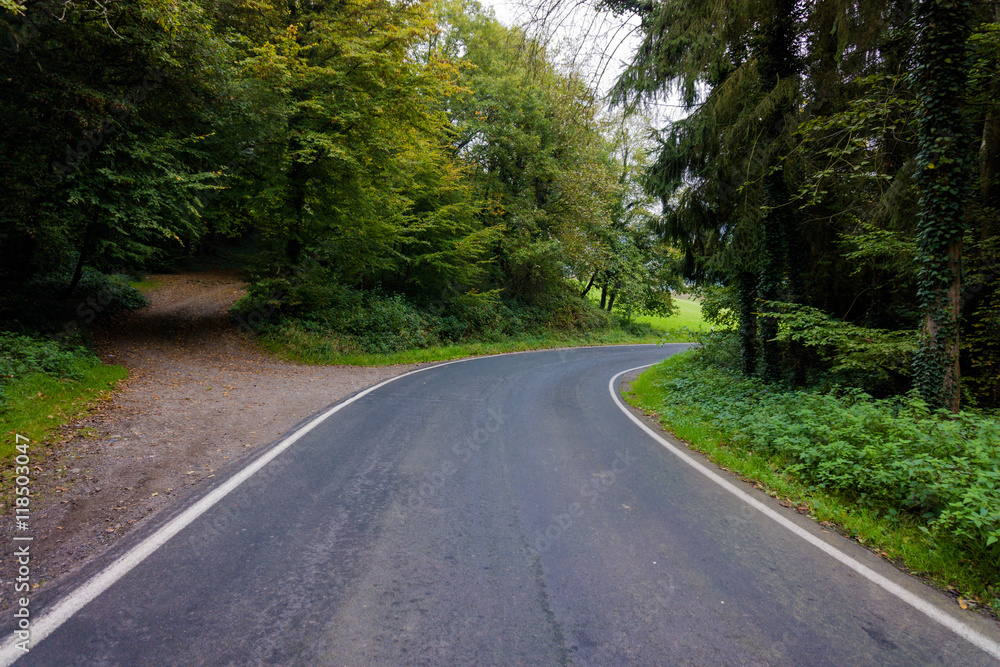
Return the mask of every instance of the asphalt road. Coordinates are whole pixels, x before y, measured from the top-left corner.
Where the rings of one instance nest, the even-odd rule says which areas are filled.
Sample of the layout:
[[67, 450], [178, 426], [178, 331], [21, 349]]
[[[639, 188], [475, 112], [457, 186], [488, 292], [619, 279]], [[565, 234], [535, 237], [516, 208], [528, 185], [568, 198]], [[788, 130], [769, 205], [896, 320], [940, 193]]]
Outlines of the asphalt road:
[[[683, 347], [636, 346], [516, 354], [443, 365], [402, 377], [350, 403], [311, 430], [61, 624], [16, 664], [21, 665], [382, 665], [415, 664], [484, 665], [743, 665], [959, 665], [998, 664], [996, 659], [820, 550], [710, 480], [648, 436], [613, 402], [608, 381], [622, 370], [657, 361]], [[807, 530], [996, 642], [1000, 637], [997, 624], [957, 609], [953, 603], [847, 541], [742, 485], [745, 490]], [[93, 571], [37, 599], [38, 614], [52, 609]]]

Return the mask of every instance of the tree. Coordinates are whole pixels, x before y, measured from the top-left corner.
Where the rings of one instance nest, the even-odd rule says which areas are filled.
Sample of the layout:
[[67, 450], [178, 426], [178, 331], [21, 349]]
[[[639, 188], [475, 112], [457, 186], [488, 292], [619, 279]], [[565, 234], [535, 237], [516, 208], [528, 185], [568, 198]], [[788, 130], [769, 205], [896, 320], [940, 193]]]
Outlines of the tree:
[[4, 13], [5, 40], [0, 55], [5, 76], [0, 82], [0, 99], [7, 119], [0, 134], [2, 225], [7, 238], [0, 248], [0, 279], [10, 291], [21, 291], [34, 277], [65, 274], [65, 293], [72, 291], [87, 265], [109, 272], [127, 266], [139, 268], [195, 244], [208, 230], [194, 208], [199, 194], [209, 188], [220, 163], [213, 152], [219, 144], [209, 139], [226, 113], [241, 81], [232, 64], [241, 52], [215, 33], [203, 7], [192, 3], [168, 6], [155, 3], [53, 5], [43, 2], [27, 2], [21, 20]]
[[971, 25], [971, 3], [961, 0], [922, 0], [918, 6], [918, 65], [915, 71], [918, 91], [917, 127], [919, 147], [915, 180], [920, 196], [918, 235], [922, 266], [918, 293], [924, 317], [918, 351], [914, 359], [915, 381], [925, 400], [931, 405], [957, 411], [960, 403], [959, 317], [960, 313], [962, 244], [967, 225], [965, 216], [973, 154], [969, 149], [970, 129], [965, 115], [966, 75], [968, 67], [967, 46]]
[[502, 288], [508, 297], [538, 305], [566, 291], [568, 272], [586, 264], [609, 220], [608, 204], [615, 197], [615, 176], [606, 138], [608, 125], [596, 96], [576, 74], [559, 72], [544, 48], [517, 29], [505, 27], [474, 6], [451, 11], [442, 48], [447, 55], [466, 64], [460, 82], [469, 92], [449, 99], [449, 110], [456, 133], [453, 144], [456, 156], [467, 164], [477, 195], [487, 202], [482, 215], [485, 225], [503, 230], [494, 247], [492, 286]]

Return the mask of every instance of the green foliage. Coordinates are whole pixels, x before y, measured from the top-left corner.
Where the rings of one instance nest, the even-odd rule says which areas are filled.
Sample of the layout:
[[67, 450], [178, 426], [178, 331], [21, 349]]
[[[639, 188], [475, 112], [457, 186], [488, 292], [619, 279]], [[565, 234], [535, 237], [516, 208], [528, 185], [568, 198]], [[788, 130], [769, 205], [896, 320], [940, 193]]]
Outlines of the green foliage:
[[0, 333], [0, 386], [16, 382], [34, 374], [42, 374], [55, 378], [80, 379], [86, 370], [99, 362], [93, 352], [83, 347], [62, 345], [56, 341], [11, 333]]
[[117, 312], [137, 310], [150, 304], [145, 295], [130, 284], [131, 277], [123, 274], [108, 275], [86, 267], [72, 292], [67, 293], [66, 289], [72, 278], [67, 272], [40, 276], [12, 291], [0, 296], [0, 313], [5, 319], [6, 329], [30, 333], [39, 332], [74, 341], [98, 318]]
[[430, 341], [428, 321], [398, 295], [390, 297], [382, 297], [369, 293], [362, 295], [358, 293], [354, 305], [313, 313], [304, 323], [308, 329], [325, 333], [346, 334], [347, 340], [363, 352], [385, 353], [427, 346]]
[[[573, 276], [603, 268], [624, 312], [667, 312], [670, 265], [647, 251], [648, 233], [609, 229], [635, 179], [616, 180], [621, 162], [610, 115], [578, 74], [560, 67], [542, 43], [499, 23], [474, 3], [392, 2], [388, 0], [350, 0], [332, 5], [258, 4], [237, 0], [197, 0], [173, 5], [144, 0], [133, 4], [48, 6], [38, 1], [0, 11], [0, 29], [9, 34], [1, 50], [0, 95], [9, 117], [0, 131], [0, 305], [15, 329], [78, 330], [107, 309], [142, 307], [141, 296], [119, 289], [118, 281], [97, 285], [95, 276], [187, 262], [209, 243], [236, 236], [256, 249], [247, 266], [252, 285], [234, 312], [249, 329], [288, 320], [343, 335], [347, 344], [369, 350], [392, 349], [495, 332], [496, 336], [543, 327], [540, 319], [554, 317], [558, 328], [594, 331], [607, 325], [606, 317], [564, 295]], [[66, 302], [43, 316], [30, 307], [42, 289]]]
[[941, 539], [958, 541], [973, 557], [1000, 567], [1000, 497], [997, 472], [1000, 461], [1000, 424], [994, 416], [968, 412], [953, 414], [932, 411], [916, 394], [877, 400], [857, 390], [802, 391], [786, 392], [757, 380], [741, 378], [710, 363], [711, 354], [697, 351], [659, 370], [662, 402], [658, 409], [669, 421], [696, 405], [700, 415], [729, 434], [731, 446], [767, 456], [786, 472], [818, 488], [830, 490], [891, 516], [908, 513]]
[[[130, 311], [141, 309], [149, 305], [149, 299], [139, 290], [130, 284], [132, 277], [125, 274], [116, 274], [108, 275], [92, 269], [85, 268], [72, 296], [74, 298], [99, 297], [99, 304], [107, 309]], [[64, 288], [68, 283], [71, 277], [67, 275], [61, 275], [38, 280], [33, 286], [41, 292], [53, 293]]]
[[917, 346], [916, 334], [911, 331], [893, 331], [869, 328], [834, 319], [817, 309], [808, 306], [779, 302], [770, 302], [767, 306], [773, 309], [774, 315], [782, 325], [777, 336], [778, 340], [797, 342], [817, 352], [829, 365], [830, 372], [835, 373], [844, 371], [889, 376], [907, 376], [911, 358]]
[[[928, 401], [958, 409], [959, 376], [973, 375], [965, 385], [983, 404], [994, 404], [996, 394], [991, 372], [994, 344], [989, 289], [974, 283], [976, 293], [962, 298], [961, 272], [991, 262], [1000, 228], [1000, 114], [997, 68], [1000, 57], [995, 3], [922, 1], [911, 3], [869, 2], [849, 5], [832, 0], [801, 4], [777, 0], [708, 2], [605, 0], [604, 6], [639, 16], [642, 42], [612, 94], [622, 104], [658, 103], [666, 93], [679, 93], [689, 113], [660, 132], [658, 153], [646, 172], [646, 190], [660, 199], [664, 212], [653, 228], [682, 251], [682, 275], [700, 287], [721, 285], [735, 290], [743, 374], [801, 382], [831, 370], [845, 380], [847, 367], [860, 382], [886, 372], [886, 363], [854, 353], [845, 367], [823, 342], [778, 335], [780, 318], [757, 300], [801, 304], [827, 317], [799, 324], [829, 333], [828, 320], [889, 333], [922, 329], [919, 348], [911, 356], [914, 380]], [[859, 346], [872, 348], [858, 328]], [[959, 347], [959, 332], [971, 344]]]
[[963, 337], [963, 350], [969, 357], [969, 370], [963, 379], [983, 407], [1000, 408], [1000, 289], [996, 283], [997, 271], [996, 259], [989, 264], [978, 268], [970, 273], [968, 296], [977, 298], [976, 308], [966, 318], [966, 327]]
[[232, 308], [231, 313], [236, 323], [270, 337], [286, 337], [303, 332], [326, 339], [328, 344], [342, 352], [384, 354], [438, 345], [470, 341], [496, 342], [527, 333], [557, 332], [564, 334], [593, 333], [609, 329], [612, 321], [607, 313], [570, 292], [549, 294], [543, 305], [528, 306], [511, 301], [501, 301], [496, 292], [482, 294], [473, 292], [462, 294], [450, 300], [431, 303], [422, 308], [398, 294], [385, 295], [375, 291], [360, 291], [334, 283], [318, 286], [293, 285], [290, 280], [273, 280], [256, 282]]
[[[19, 433], [33, 440], [41, 440], [51, 431], [78, 415], [80, 409], [84, 408], [126, 375], [124, 368], [104, 366], [91, 350], [83, 346], [61, 343], [55, 340], [13, 333], [0, 333], [0, 434]], [[7, 437], [0, 445], [0, 462], [14, 453], [13, 438]]]
[[568, 272], [585, 281], [596, 271], [605, 269], [616, 253], [609, 243], [614, 204], [621, 191], [617, 188], [612, 125], [593, 91], [575, 73], [560, 71], [544, 45], [527, 37], [519, 28], [508, 28], [477, 9], [456, 6], [443, 13], [449, 28], [441, 46], [443, 53], [466, 64], [459, 80], [468, 93], [453, 96], [449, 111], [456, 134], [452, 143], [458, 158], [468, 166], [470, 179], [477, 194], [485, 203], [481, 216], [486, 226], [504, 228], [492, 250], [491, 280], [484, 288], [503, 288], [505, 297], [539, 305], [550, 293], [563, 291]]
[[[66, 371], [51, 373], [33, 373], [3, 386], [0, 401], [0, 432], [7, 435], [0, 444], [0, 462], [5, 461], [16, 454], [14, 434], [20, 434], [33, 441], [33, 461], [45, 451], [40, 448], [53, 432], [58, 432], [61, 427], [84, 416], [91, 407], [107, 399], [117, 383], [127, 376], [125, 367], [102, 365], [94, 359], [89, 363], [81, 356], [76, 380], [60, 376]], [[0, 489], [11, 479], [12, 467], [8, 467], [6, 477], [0, 480]]]

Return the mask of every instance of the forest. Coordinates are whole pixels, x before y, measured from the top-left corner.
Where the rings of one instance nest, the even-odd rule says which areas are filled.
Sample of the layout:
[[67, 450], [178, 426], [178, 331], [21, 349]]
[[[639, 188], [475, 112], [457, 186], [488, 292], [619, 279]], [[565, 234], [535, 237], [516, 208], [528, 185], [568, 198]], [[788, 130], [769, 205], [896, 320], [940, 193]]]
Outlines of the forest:
[[[476, 4], [362, 1], [331, 4], [184, 3], [29, 4], [5, 12], [2, 151], [3, 233], [0, 270], [6, 328], [74, 337], [92, 318], [78, 304], [96, 290], [105, 294], [105, 310], [139, 305], [142, 295], [126, 298], [128, 279], [219, 251], [227, 253], [251, 281], [248, 295], [233, 309], [241, 328], [293, 337], [334, 338], [342, 348], [379, 352], [555, 328], [585, 332], [612, 327], [610, 313], [669, 313], [676, 253], [650, 233], [653, 200], [640, 186], [645, 141], [634, 119], [608, 107], [575, 71], [557, 65], [555, 55], [522, 30], [502, 25]], [[591, 289], [602, 296], [596, 307], [581, 295]]]
[[734, 321], [742, 373], [803, 386], [818, 371], [854, 376], [850, 382], [885, 396], [916, 386], [929, 405], [957, 410], [963, 399], [988, 408], [998, 406], [1000, 314], [997, 285], [1000, 126], [998, 84], [998, 4], [965, 2], [667, 2], [646, 5], [628, 0], [608, 0], [617, 11], [642, 16], [643, 44], [613, 93], [619, 103], [632, 103], [672, 94], [685, 101], [690, 115], [661, 132], [655, 162], [648, 171], [647, 188], [664, 202], [655, 230], [682, 251], [684, 276], [701, 284], [728, 288], [716, 297], [719, 310]]
[[[994, 408], [1000, 403], [1000, 297], [997, 292], [1000, 179], [997, 3], [947, 2], [603, 2], [621, 20], [638, 17], [641, 43], [607, 100], [536, 34], [503, 25], [475, 3], [357, 1], [328, 4], [230, 2], [24, 3], [4, 0], [2, 172], [1, 307], [7, 330], [74, 339], [101, 310], [142, 305], [123, 277], [164, 269], [226, 247], [252, 286], [233, 314], [243, 328], [337, 340], [374, 353], [552, 327], [584, 331], [606, 328], [637, 313], [670, 314], [670, 289], [699, 289], [714, 328], [738, 332], [729, 343], [744, 375], [802, 387], [830, 377], [884, 397], [916, 387], [930, 405], [956, 410], [963, 404]], [[686, 107], [682, 120], [652, 127], [642, 109], [669, 98]]]
[[1000, 3], [953, 0], [867, 2], [771, 0], [744, 2], [605, 0], [618, 16], [639, 18], [642, 43], [612, 92], [611, 101], [624, 109], [679, 99], [687, 115], [658, 132], [643, 188], [663, 205], [651, 229], [679, 253], [682, 279], [701, 287], [704, 316], [716, 326], [697, 352], [670, 360], [642, 377], [632, 400], [713, 460], [770, 489], [787, 503], [834, 525], [875, 551], [960, 592], [957, 603], [1000, 610], [1000, 426], [995, 416], [1000, 399], [1000, 78]]

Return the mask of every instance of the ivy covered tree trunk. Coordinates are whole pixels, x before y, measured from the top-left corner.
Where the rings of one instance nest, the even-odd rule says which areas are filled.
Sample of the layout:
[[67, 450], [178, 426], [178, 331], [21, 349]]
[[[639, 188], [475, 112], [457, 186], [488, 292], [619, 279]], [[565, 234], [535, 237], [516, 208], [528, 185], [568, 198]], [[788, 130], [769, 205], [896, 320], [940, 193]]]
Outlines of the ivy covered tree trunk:
[[739, 273], [737, 286], [739, 303], [739, 329], [740, 351], [743, 375], [749, 377], [756, 373], [756, 366], [757, 320], [756, 316], [757, 302], [757, 279], [754, 273], [744, 270]]
[[[759, 297], [765, 301], [779, 301], [787, 261], [787, 241], [785, 236], [788, 226], [785, 218], [788, 213], [779, 207], [787, 202], [788, 194], [781, 172], [776, 172], [766, 177], [764, 188], [765, 201], [771, 207], [764, 215], [764, 261], [759, 280]], [[777, 382], [781, 380], [781, 352], [780, 345], [776, 338], [778, 334], [778, 322], [776, 317], [768, 316], [769, 308], [764, 307], [759, 325], [762, 350], [762, 363], [761, 374], [763, 379], [769, 382]]]
[[919, 194], [918, 238], [922, 264], [918, 295], [924, 316], [919, 347], [914, 359], [914, 376], [917, 388], [930, 406], [958, 411], [960, 404], [959, 329], [961, 278], [962, 238], [966, 228], [965, 205], [970, 193], [971, 174], [970, 126], [965, 115], [964, 94], [967, 76], [967, 41], [970, 33], [971, 3], [967, 0], [922, 0], [918, 7], [918, 64], [915, 72], [918, 95], [918, 149], [916, 182]]
[[[794, 224], [788, 218], [793, 214], [788, 207], [789, 194], [783, 173], [774, 163], [766, 165], [763, 188], [763, 214], [764, 254], [759, 285], [759, 297], [767, 302], [779, 300], [788, 258], [788, 245], [786, 236]], [[795, 42], [794, 0], [776, 0], [775, 14], [768, 23], [763, 34], [763, 47], [761, 55], [761, 83], [766, 95], [783, 80], [796, 75], [795, 59], [792, 49]], [[760, 323], [760, 336], [762, 348], [762, 362], [761, 375], [767, 382], [778, 382], [781, 378], [781, 349], [776, 339], [778, 332], [777, 317], [768, 316], [765, 308]], [[771, 142], [779, 141], [784, 132], [786, 115], [793, 110], [785, 102], [773, 106], [770, 118], [765, 118], [769, 125], [764, 127]]]

